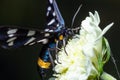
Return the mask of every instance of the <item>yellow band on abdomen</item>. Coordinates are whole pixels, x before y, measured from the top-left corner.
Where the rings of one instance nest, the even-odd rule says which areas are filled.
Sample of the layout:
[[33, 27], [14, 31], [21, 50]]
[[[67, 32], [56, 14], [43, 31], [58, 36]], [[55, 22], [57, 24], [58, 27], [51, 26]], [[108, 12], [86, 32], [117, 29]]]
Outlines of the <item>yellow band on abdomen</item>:
[[49, 68], [51, 63], [49, 62], [44, 62], [42, 59], [38, 58], [38, 66], [40, 66], [42, 68], [47, 68], [45, 69]]

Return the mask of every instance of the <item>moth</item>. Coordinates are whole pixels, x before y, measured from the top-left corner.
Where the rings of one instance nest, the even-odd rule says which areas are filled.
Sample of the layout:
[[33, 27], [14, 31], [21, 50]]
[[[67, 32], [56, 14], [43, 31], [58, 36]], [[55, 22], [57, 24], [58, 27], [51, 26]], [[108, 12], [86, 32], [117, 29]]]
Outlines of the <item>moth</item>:
[[[73, 34], [74, 29], [70, 29], [65, 27], [65, 23], [63, 17], [62, 17], [57, 5], [56, 1], [54, 0], [48, 0], [47, 8], [46, 17], [45, 29], [43, 30], [27, 29], [21, 28], [14, 26], [0, 26], [0, 45], [2, 48], [9, 49], [14, 48], [18, 48], [22, 46], [29, 46], [40, 43], [44, 45], [43, 46], [41, 52], [39, 53], [38, 64], [38, 71], [41, 77], [41, 80], [45, 80], [43, 79], [47, 76], [46, 74], [48, 70], [49, 70], [52, 65], [52, 67], [54, 66], [53, 55], [51, 55], [51, 50], [59, 50], [59, 46], [60, 47], [63, 45], [65, 45], [65, 39]], [[78, 30], [80, 29], [76, 29], [74, 30]]]

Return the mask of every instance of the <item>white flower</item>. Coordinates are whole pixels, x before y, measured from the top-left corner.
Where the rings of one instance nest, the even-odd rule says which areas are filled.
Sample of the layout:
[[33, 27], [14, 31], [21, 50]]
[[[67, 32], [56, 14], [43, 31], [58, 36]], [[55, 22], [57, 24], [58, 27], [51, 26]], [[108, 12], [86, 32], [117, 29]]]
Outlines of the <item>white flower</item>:
[[[86, 17], [86, 19], [82, 21], [80, 33], [78, 34], [76, 34], [75, 38], [72, 39], [68, 41], [68, 43], [65, 48], [65, 51], [63, 47], [62, 49], [58, 54], [58, 60], [55, 60], [56, 66], [55, 65], [54, 69], [56, 73], [56, 74], [53, 75], [56, 77], [55, 80], [95, 80], [99, 79], [103, 71], [103, 67], [105, 63], [109, 60], [110, 54], [110, 48], [108, 42], [103, 36], [106, 32], [113, 24], [114, 23], [112, 23], [106, 27], [104, 28], [106, 29], [101, 30], [99, 26], [100, 20], [99, 16], [97, 12], [94, 13], [96, 14], [89, 13], [89, 17]], [[66, 51], [67, 53], [69, 55], [66, 55]]]

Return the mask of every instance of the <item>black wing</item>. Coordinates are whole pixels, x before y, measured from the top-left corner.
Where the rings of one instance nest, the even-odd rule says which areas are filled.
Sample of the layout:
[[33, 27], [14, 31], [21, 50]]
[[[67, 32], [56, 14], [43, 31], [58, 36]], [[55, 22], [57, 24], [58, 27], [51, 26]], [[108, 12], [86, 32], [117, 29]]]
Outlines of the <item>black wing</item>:
[[51, 36], [50, 37], [51, 33], [49, 32], [47, 32], [35, 30], [25, 29], [19, 28], [15, 26], [14, 28], [10, 26], [0, 26], [0, 45], [4, 48], [16, 48], [22, 46], [28, 45], [32, 45], [37, 43], [41, 43], [44, 44], [48, 43], [48, 41]]
[[57, 5], [55, 0], [48, 0], [48, 3], [46, 16], [47, 20], [46, 18], [46, 27], [45, 31], [52, 32], [58, 32], [65, 28], [65, 24], [60, 12]]
[[[61, 34], [62, 33], [61, 31], [65, 29], [65, 26], [64, 21], [61, 15], [55, 0], [48, 0], [47, 12], [46, 15], [47, 19], [45, 20], [47, 20], [46, 24], [45, 28], [46, 26], [45, 33], [46, 31], [49, 32], [53, 32], [53, 33], [57, 32], [49, 43], [45, 45], [43, 45], [43, 47], [40, 53], [38, 61], [38, 71], [41, 76], [41, 80], [49, 80], [47, 79], [46, 78], [51, 75], [48, 75], [50, 70], [51, 73], [52, 72], [52, 68], [50, 68], [54, 65], [53, 58], [51, 57], [55, 56], [56, 45], [55, 38], [60, 36], [59, 33]], [[54, 51], [53, 55], [51, 52], [53, 52]]]

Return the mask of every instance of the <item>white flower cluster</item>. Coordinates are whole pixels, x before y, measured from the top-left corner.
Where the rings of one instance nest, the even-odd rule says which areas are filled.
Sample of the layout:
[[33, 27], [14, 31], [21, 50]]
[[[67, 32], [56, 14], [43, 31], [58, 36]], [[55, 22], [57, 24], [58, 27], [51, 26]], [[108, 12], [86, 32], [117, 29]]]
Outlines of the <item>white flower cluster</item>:
[[[103, 36], [106, 32], [113, 24], [114, 23], [112, 23], [106, 27], [102, 30], [101, 30], [99, 26], [100, 20], [98, 13], [95, 10], [95, 14], [89, 13], [89, 17], [86, 17], [86, 19], [82, 21], [80, 33], [76, 35], [73, 39], [69, 40], [67, 46], [66, 44], [65, 51], [63, 48], [58, 54], [58, 60], [55, 61], [56, 65], [54, 68], [56, 74], [53, 75], [56, 77], [55, 80], [95, 80], [99, 79], [103, 71], [103, 67], [106, 62], [109, 59], [110, 55], [110, 50], [109, 45], [107, 41]], [[68, 55], [65, 54], [67, 53]], [[114, 78], [113, 80], [115, 80]]]

